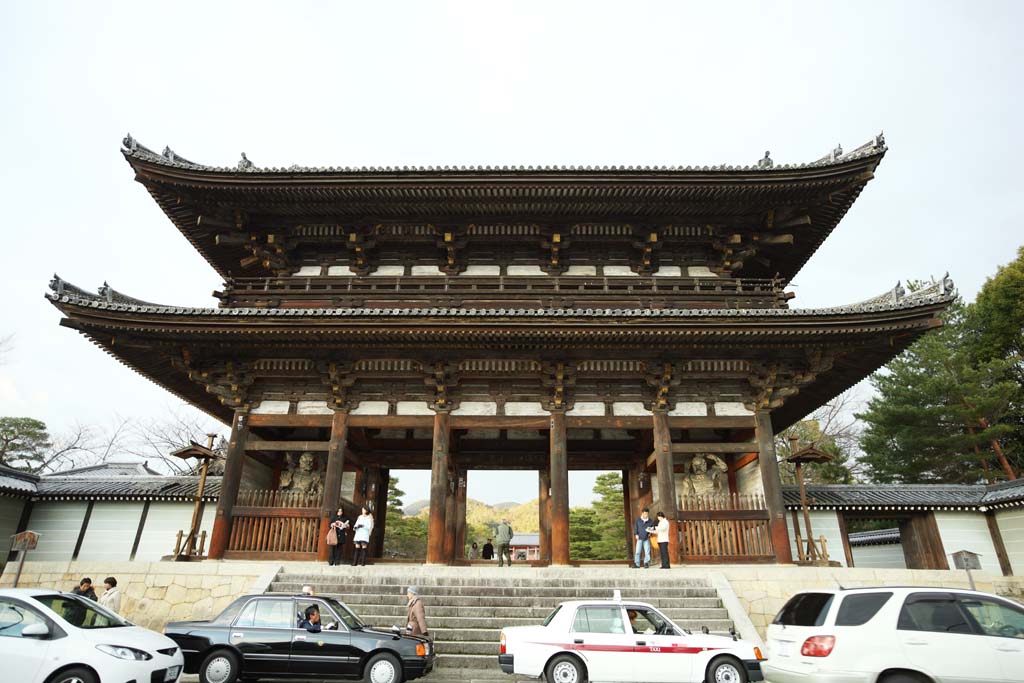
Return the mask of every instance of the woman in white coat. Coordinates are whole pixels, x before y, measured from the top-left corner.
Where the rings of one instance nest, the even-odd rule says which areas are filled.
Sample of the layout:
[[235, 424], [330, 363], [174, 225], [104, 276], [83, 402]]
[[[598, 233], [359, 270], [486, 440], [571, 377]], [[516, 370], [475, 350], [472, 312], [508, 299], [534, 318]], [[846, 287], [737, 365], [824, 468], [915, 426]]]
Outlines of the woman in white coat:
[[98, 603], [102, 606], [115, 613], [119, 613], [121, 608], [121, 595], [117, 585], [117, 580], [113, 577], [107, 577], [104, 581], [105, 592], [98, 598]]
[[352, 566], [361, 565], [365, 566], [368, 545], [370, 537], [374, 524], [374, 519], [367, 508], [363, 505], [360, 516], [356, 520], [354, 526], [354, 548]]

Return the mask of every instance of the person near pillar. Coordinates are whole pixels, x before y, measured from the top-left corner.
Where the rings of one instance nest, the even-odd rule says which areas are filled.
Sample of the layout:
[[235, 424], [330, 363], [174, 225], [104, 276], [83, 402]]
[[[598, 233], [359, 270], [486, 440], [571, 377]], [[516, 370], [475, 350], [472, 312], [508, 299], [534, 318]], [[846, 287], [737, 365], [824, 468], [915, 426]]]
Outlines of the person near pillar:
[[473, 560], [479, 559], [480, 555], [480, 550], [477, 542], [473, 541], [471, 545], [468, 555], [468, 559]]
[[661, 563], [661, 569], [670, 568], [669, 538], [670, 534], [670, 524], [663, 510], [656, 513], [658, 519], [655, 531], [658, 541], [658, 546]]
[[333, 529], [336, 536], [337, 543], [330, 546], [329, 565], [333, 566], [342, 564], [342, 553], [347, 538], [347, 534], [352, 525], [350, 521], [345, 514], [343, 509], [339, 507], [336, 512], [330, 519], [330, 529]]
[[510, 549], [510, 544], [514, 533], [507, 519], [502, 519], [502, 522], [496, 527], [495, 534], [495, 538], [497, 545], [499, 567], [502, 567], [506, 557], [510, 568], [512, 564], [512, 559]]
[[365, 566], [370, 535], [373, 529], [374, 524], [374, 520], [367, 507], [363, 505], [360, 516], [356, 520], [354, 527], [354, 548], [352, 566], [361, 565]]
[[[638, 568], [640, 567], [649, 568], [650, 564], [651, 548], [649, 533], [648, 529], [651, 527], [651, 521], [649, 517], [649, 508], [644, 507], [640, 517], [634, 521], [633, 531], [634, 533], [635, 547], [633, 568]], [[643, 555], [643, 563], [641, 566], [641, 555]]]
[[481, 556], [483, 560], [492, 560], [494, 557], [494, 547], [492, 543], [492, 539], [488, 538], [482, 548], [482, 554]]

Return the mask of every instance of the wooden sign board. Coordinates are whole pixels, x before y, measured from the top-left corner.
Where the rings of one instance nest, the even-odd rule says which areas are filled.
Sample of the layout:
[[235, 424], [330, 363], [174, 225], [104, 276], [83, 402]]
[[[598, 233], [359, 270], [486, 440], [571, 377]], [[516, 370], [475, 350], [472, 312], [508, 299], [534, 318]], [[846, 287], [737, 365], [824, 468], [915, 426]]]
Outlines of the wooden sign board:
[[21, 551], [36, 549], [40, 534], [32, 531], [23, 531], [13, 536], [12, 550]]
[[970, 551], [962, 550], [952, 554], [955, 569], [981, 570], [980, 555]]

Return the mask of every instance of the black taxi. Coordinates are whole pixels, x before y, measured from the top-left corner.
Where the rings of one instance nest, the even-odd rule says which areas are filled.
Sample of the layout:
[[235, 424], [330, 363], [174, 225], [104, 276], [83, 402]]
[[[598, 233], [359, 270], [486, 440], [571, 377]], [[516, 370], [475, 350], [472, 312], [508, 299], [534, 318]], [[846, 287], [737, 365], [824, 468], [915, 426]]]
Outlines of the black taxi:
[[424, 676], [432, 670], [435, 657], [432, 642], [425, 638], [405, 635], [398, 629], [376, 629], [367, 625], [343, 603], [330, 597], [264, 594], [241, 596], [215, 618], [207, 621], [170, 622], [163, 632], [178, 644], [184, 656], [186, 673], [198, 673], [202, 683], [231, 683], [264, 679], [310, 677], [330, 679], [361, 679], [375, 683], [398, 683]]

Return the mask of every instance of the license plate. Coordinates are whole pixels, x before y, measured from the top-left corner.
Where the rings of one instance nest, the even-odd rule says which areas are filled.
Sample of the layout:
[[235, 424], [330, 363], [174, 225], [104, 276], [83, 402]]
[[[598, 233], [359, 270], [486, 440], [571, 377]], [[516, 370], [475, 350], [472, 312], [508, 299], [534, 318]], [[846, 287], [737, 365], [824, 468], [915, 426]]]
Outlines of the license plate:
[[792, 656], [794, 643], [790, 641], [777, 641], [777, 645], [776, 650], [778, 656], [783, 657], [788, 657]]
[[172, 666], [166, 670], [164, 678], [165, 683], [168, 682], [174, 683], [178, 678], [180, 673], [181, 667], [179, 666]]

